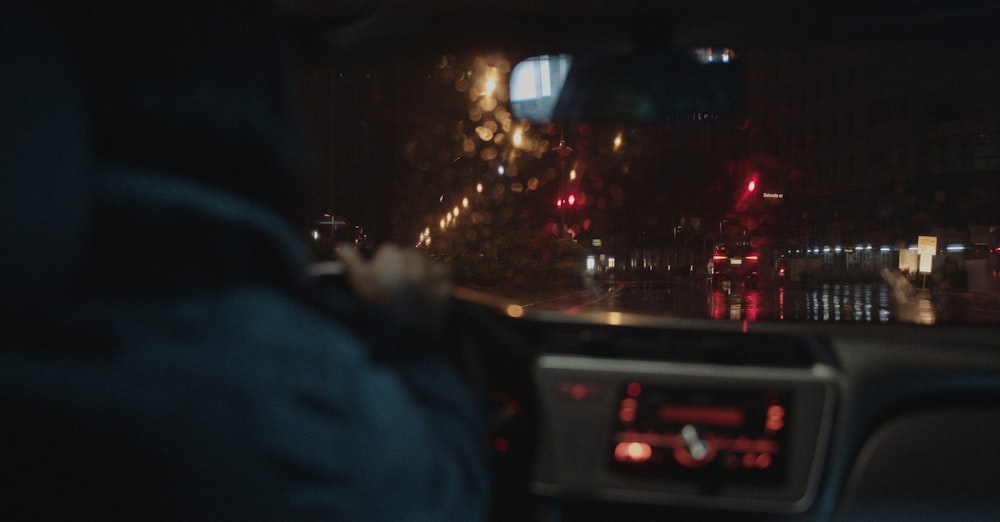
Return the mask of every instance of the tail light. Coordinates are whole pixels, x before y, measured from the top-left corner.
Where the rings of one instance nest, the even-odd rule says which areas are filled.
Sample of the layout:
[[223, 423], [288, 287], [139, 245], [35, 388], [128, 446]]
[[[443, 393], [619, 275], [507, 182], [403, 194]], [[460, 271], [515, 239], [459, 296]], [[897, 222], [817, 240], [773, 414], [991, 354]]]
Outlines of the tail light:
[[729, 258], [725, 255], [719, 254], [714, 254], [712, 258], [712, 261], [716, 263], [723, 262], [727, 260]]
[[746, 256], [745, 255], [745, 260], [749, 262], [757, 262], [758, 260], [758, 255], [756, 254], [750, 254]]

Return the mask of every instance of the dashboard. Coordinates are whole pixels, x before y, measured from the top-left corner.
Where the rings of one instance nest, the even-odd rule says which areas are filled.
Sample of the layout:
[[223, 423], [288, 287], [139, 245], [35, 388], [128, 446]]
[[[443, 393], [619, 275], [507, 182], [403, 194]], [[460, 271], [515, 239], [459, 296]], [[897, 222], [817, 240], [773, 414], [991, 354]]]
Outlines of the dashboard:
[[974, 520], [1000, 511], [1000, 501], [993, 492], [1000, 488], [1000, 453], [992, 450], [1000, 436], [1000, 353], [988, 329], [892, 325], [876, 328], [834, 325], [724, 323], [640, 317], [617, 314], [564, 314], [543, 312], [511, 320], [527, 346], [529, 395], [520, 394], [531, 429], [521, 430], [524, 466], [510, 466], [510, 449], [519, 446], [515, 435], [498, 460], [498, 481], [512, 480], [502, 473], [518, 469], [527, 476], [522, 503], [534, 513], [497, 518], [548, 520], [659, 520], [670, 518], [773, 520], [832, 520], [879, 519], [883, 516], [928, 520], [957, 515]]

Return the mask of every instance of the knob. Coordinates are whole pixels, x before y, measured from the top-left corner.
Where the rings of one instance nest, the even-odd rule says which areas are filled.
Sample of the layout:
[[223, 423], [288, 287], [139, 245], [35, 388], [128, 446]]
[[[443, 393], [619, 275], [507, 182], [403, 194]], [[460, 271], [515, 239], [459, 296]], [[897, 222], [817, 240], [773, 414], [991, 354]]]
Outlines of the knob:
[[694, 425], [688, 424], [680, 430], [680, 437], [682, 444], [675, 445], [673, 452], [675, 460], [681, 465], [688, 468], [697, 468], [705, 466], [713, 460], [716, 454], [717, 449], [714, 443], [714, 438], [710, 434], [702, 435]]

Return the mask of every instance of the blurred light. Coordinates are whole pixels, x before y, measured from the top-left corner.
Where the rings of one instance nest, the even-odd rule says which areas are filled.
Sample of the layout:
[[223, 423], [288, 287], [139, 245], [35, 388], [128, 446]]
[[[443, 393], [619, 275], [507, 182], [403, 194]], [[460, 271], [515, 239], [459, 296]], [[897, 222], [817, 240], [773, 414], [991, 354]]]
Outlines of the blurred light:
[[586, 269], [589, 270], [594, 270], [596, 266], [596, 260], [594, 256], [587, 256], [586, 261]]
[[477, 193], [482, 193], [483, 191], [483, 187], [482, 183], [477, 183], [476, 190]]
[[446, 227], [446, 221], [445, 219], [441, 219], [440, 223], [440, 227], [441, 229], [445, 229]]
[[736, 52], [730, 48], [720, 48], [704, 47], [691, 50], [691, 55], [699, 64], [710, 64], [720, 62], [724, 64], [728, 64], [737, 57]]
[[747, 184], [747, 191], [749, 192], [753, 192], [757, 189], [757, 184], [756, 180], [750, 180]]
[[464, 208], [468, 208], [469, 204], [469, 199], [466, 197], [464, 197], [462, 201], [462, 207]]
[[891, 248], [887, 246], [883, 246], [881, 247], [880, 248], [880, 252], [890, 252], [891, 250]]
[[755, 461], [755, 466], [760, 469], [765, 469], [769, 467], [772, 462], [772, 458], [770, 454], [766, 453], [761, 453], [763, 454], [758, 455]]
[[455, 206], [453, 209], [452, 214], [455, 216], [453, 217], [458, 217], [460, 210], [458, 206]]
[[478, 106], [480, 109], [486, 112], [491, 112], [496, 109], [497, 105], [497, 100], [492, 97], [484, 97], [479, 101]]
[[495, 81], [491, 79], [492, 80], [487, 80], [485, 84], [486, 93], [489, 94], [495, 91], [496, 87], [496, 83]]
[[479, 126], [475, 128], [476, 135], [483, 141], [489, 141], [493, 139], [494, 132], [490, 129], [484, 126]]
[[513, 137], [513, 144], [518, 147], [522, 146], [523, 140], [523, 133], [521, 129], [519, 129], [514, 132]]
[[524, 308], [516, 304], [512, 304], [506, 307], [506, 312], [509, 317], [516, 318], [522, 317], [524, 314]]
[[567, 204], [571, 206], [575, 204], [576, 202], [576, 197], [574, 194], [570, 194], [567, 198]]
[[319, 231], [314, 229], [312, 232], [312, 238], [316, 241], [318, 241], [320, 237]]
[[577, 175], [576, 170], [574, 169], [569, 172], [569, 179], [570, 181], [574, 181], [576, 179]]
[[631, 397], [636, 397], [640, 394], [642, 389], [641, 385], [637, 382], [632, 382], [627, 385], [626, 392]]
[[617, 151], [621, 148], [623, 141], [622, 134], [619, 132], [615, 137], [613, 141], [613, 147], [615, 151]]
[[608, 260], [608, 268], [610, 269], [615, 267], [615, 258], [613, 257], [609, 257]]
[[505, 171], [505, 169], [503, 165], [500, 165], [497, 170], [499, 175], [504, 175]]
[[956, 244], [952, 244], [954, 245], [948, 245], [945, 249], [949, 252], [961, 252], [965, 250], [965, 249], [964, 245]]
[[615, 326], [621, 325], [623, 317], [620, 312], [609, 312], [608, 317], [608, 324]]
[[648, 461], [652, 455], [652, 449], [649, 444], [641, 442], [621, 442], [616, 445], [614, 452], [615, 459], [621, 462], [634, 462], [639, 463]]

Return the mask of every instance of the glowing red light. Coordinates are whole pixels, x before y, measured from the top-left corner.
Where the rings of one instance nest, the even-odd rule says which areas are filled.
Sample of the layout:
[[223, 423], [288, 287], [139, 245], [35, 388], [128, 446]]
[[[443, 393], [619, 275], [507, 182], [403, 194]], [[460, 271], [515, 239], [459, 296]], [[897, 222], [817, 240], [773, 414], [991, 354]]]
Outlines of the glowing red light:
[[765, 425], [765, 429], [770, 432], [776, 432], [781, 430], [784, 426], [784, 419], [786, 412], [782, 406], [777, 404], [771, 404], [767, 410], [767, 419]]
[[744, 424], [744, 412], [737, 408], [720, 406], [664, 404], [658, 411], [658, 417], [661, 421], [666, 422], [685, 424], [693, 424], [715, 426], [738, 427]]
[[556, 206], [561, 208], [563, 205], [563, 200], [561, 199], [557, 199], [556, 202]]
[[570, 397], [574, 400], [581, 400], [585, 399], [588, 395], [588, 391], [586, 386], [582, 384], [574, 384], [569, 388], [569, 393]]
[[628, 397], [622, 400], [620, 406], [619, 419], [625, 423], [635, 422], [636, 412], [638, 404], [635, 398]]
[[493, 441], [493, 446], [496, 452], [506, 452], [509, 448], [509, 441], [504, 437], [496, 437]]
[[630, 462], [641, 463], [650, 460], [652, 453], [652, 449], [649, 444], [641, 442], [621, 442], [616, 445], [614, 453], [615, 459], [621, 462]]
[[757, 184], [755, 180], [750, 180], [747, 185], [747, 191], [749, 192], [753, 192], [757, 189]]
[[754, 262], [758, 261], [758, 255], [756, 254], [750, 254], [745, 257], [745, 261], [750, 261]]
[[766, 453], [761, 453], [755, 460], [755, 466], [760, 469], [766, 469], [771, 465], [773, 460], [770, 454]]
[[712, 257], [713, 262], [723, 262], [727, 260], [728, 258], [726, 255], [716, 254]]
[[576, 204], [576, 199], [575, 195], [572, 195], [572, 194], [568, 196], [567, 200], [567, 204], [571, 206]]
[[641, 385], [636, 382], [632, 382], [627, 385], [627, 394], [632, 397], [637, 397], [641, 392]]

